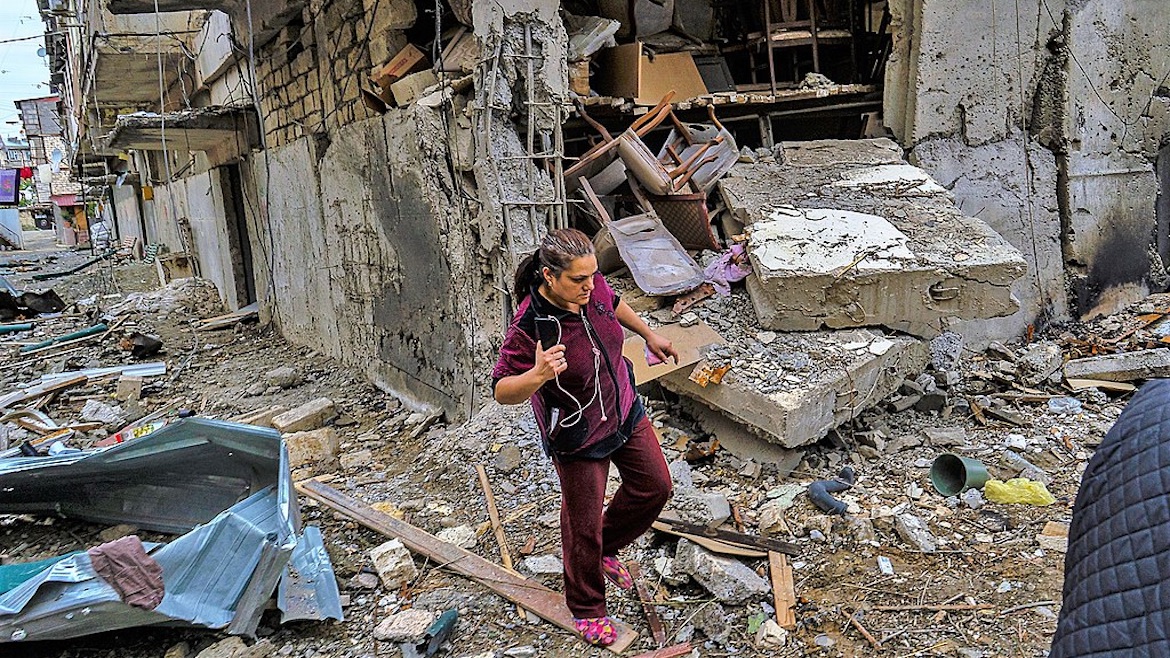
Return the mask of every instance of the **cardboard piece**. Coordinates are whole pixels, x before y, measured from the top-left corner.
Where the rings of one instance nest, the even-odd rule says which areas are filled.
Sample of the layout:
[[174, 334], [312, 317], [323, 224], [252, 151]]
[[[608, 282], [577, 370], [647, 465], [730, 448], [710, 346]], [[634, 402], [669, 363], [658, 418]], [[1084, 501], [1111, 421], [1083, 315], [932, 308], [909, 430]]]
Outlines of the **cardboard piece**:
[[593, 79], [593, 86], [600, 95], [634, 99], [635, 104], [653, 106], [665, 95], [672, 90], [676, 92], [676, 100], [680, 101], [709, 94], [690, 52], [660, 53], [652, 58], [641, 53], [642, 43], [636, 42], [619, 46], [601, 52], [598, 56], [599, 64], [597, 73]]
[[385, 92], [389, 90], [392, 84], [410, 74], [429, 68], [430, 62], [424, 53], [412, 44], [408, 44], [384, 65], [375, 69], [371, 77], [372, 81], [376, 84]]
[[438, 77], [430, 70], [426, 70], [411, 74], [392, 84], [390, 88], [395, 103], [400, 107], [407, 105], [423, 95], [423, 91], [427, 88], [438, 83]]
[[724, 344], [725, 340], [709, 326], [702, 322], [688, 327], [683, 327], [678, 324], [665, 325], [655, 330], [661, 336], [672, 342], [680, 357], [677, 366], [671, 359], [665, 363], [652, 366], [648, 365], [645, 355], [645, 341], [637, 334], [626, 339], [623, 346], [623, 355], [633, 363], [635, 384], [640, 385], [677, 370], [694, 365], [702, 359], [701, 348], [714, 344]]
[[469, 73], [473, 72], [480, 55], [479, 43], [474, 34], [466, 28], [460, 28], [459, 32], [453, 37], [443, 50], [441, 57], [442, 71], [450, 73]]

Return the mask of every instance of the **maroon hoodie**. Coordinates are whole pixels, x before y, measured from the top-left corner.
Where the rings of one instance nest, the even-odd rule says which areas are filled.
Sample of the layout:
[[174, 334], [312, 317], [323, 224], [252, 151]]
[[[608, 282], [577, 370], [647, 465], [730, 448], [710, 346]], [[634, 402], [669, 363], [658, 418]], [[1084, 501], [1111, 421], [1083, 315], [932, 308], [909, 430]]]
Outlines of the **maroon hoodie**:
[[[632, 383], [632, 367], [622, 355], [624, 332], [614, 313], [620, 300], [600, 273], [596, 273], [590, 301], [577, 314], [555, 306], [534, 289], [520, 304], [500, 349], [500, 356], [492, 372], [493, 388], [504, 377], [522, 374], [534, 366], [536, 345], [539, 338], [536, 317], [554, 317], [559, 321], [568, 367], [557, 379], [546, 382], [530, 399], [546, 451], [556, 460], [599, 459], [607, 456], [627, 441], [634, 425], [645, 414]], [[599, 348], [601, 358], [594, 360], [593, 345]], [[596, 382], [600, 382], [600, 394], [595, 400]], [[554, 415], [569, 423], [549, 421]], [[541, 330], [550, 325], [541, 323]], [[577, 414], [582, 405], [584, 413]]]

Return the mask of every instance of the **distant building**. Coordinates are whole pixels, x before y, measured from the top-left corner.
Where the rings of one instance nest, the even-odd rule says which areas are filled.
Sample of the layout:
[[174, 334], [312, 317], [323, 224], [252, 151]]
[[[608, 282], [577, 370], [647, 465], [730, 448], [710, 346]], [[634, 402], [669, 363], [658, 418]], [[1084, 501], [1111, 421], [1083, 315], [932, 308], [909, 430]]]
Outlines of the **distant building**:
[[0, 168], [7, 169], [25, 168], [32, 166], [30, 143], [25, 139], [16, 135], [15, 137], [7, 137], [2, 140], [3, 147], [0, 151]]

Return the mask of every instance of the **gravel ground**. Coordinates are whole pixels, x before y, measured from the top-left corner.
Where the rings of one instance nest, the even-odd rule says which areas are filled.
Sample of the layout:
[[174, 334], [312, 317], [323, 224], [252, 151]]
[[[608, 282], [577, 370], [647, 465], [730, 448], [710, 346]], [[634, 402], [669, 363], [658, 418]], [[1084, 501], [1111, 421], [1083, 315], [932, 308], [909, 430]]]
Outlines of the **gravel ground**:
[[[984, 425], [959, 406], [949, 413], [871, 409], [808, 450], [796, 470], [782, 479], [770, 464], [752, 464], [723, 450], [682, 467], [681, 455], [711, 439], [671, 395], [655, 388], [649, 395], [651, 413], [675, 472], [701, 492], [725, 495], [747, 531], [796, 543], [800, 553], [792, 558], [799, 623], [782, 648], [756, 648], [754, 627], [774, 612], [770, 593], [733, 606], [719, 601], [705, 588], [669, 568], [679, 541], [651, 531], [622, 556], [639, 562], [668, 634], [667, 644], [690, 640], [698, 656], [1045, 656], [1059, 609], [1063, 554], [1036, 544], [1046, 522], [1068, 522], [1083, 466], [1126, 402], [1092, 391], [1077, 394], [1079, 411], [1053, 412], [1047, 398], [1067, 395], [1054, 384], [1020, 397], [998, 355], [967, 354], [960, 365], [964, 376], [949, 395], [1014, 413], [1021, 426], [993, 420]], [[333, 473], [301, 472], [296, 475], [323, 475], [329, 485], [396, 514], [432, 533], [465, 525], [478, 531], [474, 552], [496, 563], [499, 559], [474, 465], [485, 465], [519, 570], [527, 575], [542, 557], [559, 555], [557, 484], [551, 465], [539, 448], [529, 409], [488, 404], [465, 425], [433, 423], [340, 365], [254, 325], [196, 334], [189, 321], [222, 313], [196, 286], [189, 297], [153, 293], [120, 327], [162, 337], [169, 373], [147, 384], [142, 403], [129, 412], [141, 416], [171, 404], [214, 418], [228, 418], [276, 404], [292, 406], [324, 395], [333, 398], [341, 415], [335, 420], [343, 455], [369, 454]], [[352, 658], [401, 655], [395, 644], [376, 640], [372, 631], [383, 619], [406, 608], [460, 611], [460, 619], [443, 656], [608, 656], [547, 623], [527, 618], [487, 589], [415, 555], [420, 576], [408, 585], [390, 592], [370, 577], [368, 551], [386, 539], [303, 497], [304, 522], [321, 525], [343, 594], [348, 597], [345, 622], [280, 625], [267, 614], [258, 633], [276, 656]], [[984, 460], [995, 477], [1016, 475], [1001, 459], [1008, 446], [1048, 473], [1056, 503], [1046, 507], [989, 503], [972, 505], [936, 494], [928, 480], [929, 465], [940, 452], [950, 451]], [[224, 637], [212, 632], [172, 629], [131, 629], [68, 641], [26, 644], [13, 656], [150, 658], [192, 655]], [[39, 323], [36, 332], [52, 336], [88, 324], [95, 315], [157, 285], [150, 265], [99, 266], [53, 283], [58, 293], [74, 306], [65, 318]], [[0, 515], [0, 560], [11, 564], [93, 546], [104, 527], [62, 518]], [[115, 340], [107, 338], [68, 355], [0, 369], [0, 391], [49, 371], [121, 363], [128, 359]], [[836, 476], [845, 464], [857, 472], [856, 486], [840, 496], [855, 512], [846, 517], [824, 515], [803, 494], [807, 483]], [[636, 650], [654, 649], [642, 611], [628, 593], [610, 591], [611, 610], [641, 633]], [[47, 408], [59, 422], [77, 415], [85, 396], [107, 396], [114, 384], [68, 391]], [[922, 520], [938, 549], [928, 553], [899, 534], [894, 519], [909, 513]], [[284, 364], [297, 367], [304, 383], [285, 389], [263, 385], [265, 373]], [[57, 254], [44, 270], [83, 262], [85, 254]], [[749, 558], [740, 562], [766, 578], [768, 560]], [[556, 590], [563, 586], [558, 573], [531, 576]], [[883, 647], [875, 650], [850, 621], [853, 616]], [[970, 607], [942, 612], [921, 607], [941, 604]], [[9, 276], [19, 288], [32, 270]], [[893, 573], [882, 573], [878, 558], [888, 558]], [[16, 335], [8, 340], [40, 340], [40, 335]], [[161, 298], [173, 302], [170, 313], [157, 306]]]

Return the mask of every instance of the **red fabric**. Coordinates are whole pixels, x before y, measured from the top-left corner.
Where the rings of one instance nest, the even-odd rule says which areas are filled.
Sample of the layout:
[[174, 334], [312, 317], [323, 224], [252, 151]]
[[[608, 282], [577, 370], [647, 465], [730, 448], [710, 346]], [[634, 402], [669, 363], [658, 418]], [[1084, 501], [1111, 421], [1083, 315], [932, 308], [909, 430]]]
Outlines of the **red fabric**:
[[129, 605], [149, 610], [156, 608], [162, 601], [165, 595], [162, 567], [146, 553], [143, 544], [136, 535], [131, 535], [91, 548], [87, 551], [94, 569], [100, 577], [116, 591], [123, 602]]
[[[602, 569], [602, 556], [614, 556], [650, 528], [671, 495], [671, 478], [665, 459], [649, 420], [643, 417], [628, 441], [606, 459], [554, 462], [560, 481], [562, 494], [561, 529], [565, 576], [566, 603], [575, 618], [601, 617], [606, 615], [605, 580]], [[622, 483], [608, 507], [603, 510], [605, 489], [611, 461], [618, 468]]]

